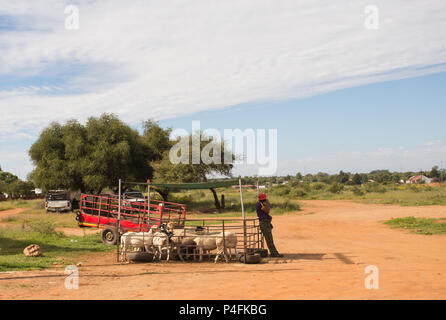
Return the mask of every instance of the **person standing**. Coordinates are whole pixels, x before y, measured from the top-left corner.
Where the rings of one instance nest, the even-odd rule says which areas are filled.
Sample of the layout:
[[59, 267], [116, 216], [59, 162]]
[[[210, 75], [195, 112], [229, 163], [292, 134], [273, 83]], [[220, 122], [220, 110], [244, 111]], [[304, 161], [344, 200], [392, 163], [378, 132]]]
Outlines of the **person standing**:
[[272, 219], [270, 215], [270, 204], [265, 193], [260, 193], [258, 196], [258, 201], [256, 205], [256, 210], [260, 225], [260, 228], [268, 247], [270, 253], [270, 257], [283, 257], [277, 250], [274, 244], [272, 232], [273, 227], [271, 223]]

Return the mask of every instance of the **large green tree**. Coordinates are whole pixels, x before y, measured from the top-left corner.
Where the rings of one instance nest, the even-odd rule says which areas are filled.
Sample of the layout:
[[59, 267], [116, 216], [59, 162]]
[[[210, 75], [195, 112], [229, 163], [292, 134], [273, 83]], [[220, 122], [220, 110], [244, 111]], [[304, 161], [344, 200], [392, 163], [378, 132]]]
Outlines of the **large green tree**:
[[143, 122], [143, 139], [145, 144], [150, 148], [153, 155], [154, 160], [160, 160], [163, 158], [163, 154], [167, 151], [172, 147], [172, 143], [170, 140], [171, 128], [164, 129], [160, 127], [158, 123], [150, 119]]
[[152, 176], [153, 171], [150, 162], [155, 159], [153, 149], [147, 145], [137, 131], [131, 128], [112, 114], [104, 114], [99, 117], [90, 117], [85, 125], [80, 124], [77, 120], [71, 120], [64, 124], [54, 123], [42, 131], [38, 139], [32, 146], [29, 153], [35, 167], [30, 177], [37, 185], [45, 190], [62, 188], [84, 192], [100, 193], [104, 188], [115, 188], [119, 178], [129, 181], [144, 181]]
[[441, 174], [439, 170], [439, 167], [438, 166], [434, 166], [431, 171], [430, 174], [429, 174], [431, 178], [440, 178]]
[[[197, 182], [207, 182], [211, 176], [230, 177], [233, 167], [233, 162], [236, 158], [232, 153], [232, 151], [227, 149], [226, 144], [222, 141], [217, 140], [205, 135], [201, 132], [196, 132], [185, 137], [179, 137], [175, 140], [170, 142], [171, 147], [163, 152], [162, 159], [152, 163], [154, 170], [154, 180], [157, 182], [184, 183]], [[193, 141], [198, 142], [200, 156], [198, 160], [194, 161]], [[213, 195], [216, 208], [220, 210], [221, 206], [216, 190], [212, 188], [210, 190]], [[169, 193], [169, 189], [156, 189], [166, 201]], [[178, 163], [171, 157], [178, 158], [183, 157], [183, 161]], [[182, 147], [174, 148], [181, 145], [181, 140], [183, 143]], [[224, 161], [229, 158], [232, 161]], [[207, 158], [202, 155], [208, 156]]]

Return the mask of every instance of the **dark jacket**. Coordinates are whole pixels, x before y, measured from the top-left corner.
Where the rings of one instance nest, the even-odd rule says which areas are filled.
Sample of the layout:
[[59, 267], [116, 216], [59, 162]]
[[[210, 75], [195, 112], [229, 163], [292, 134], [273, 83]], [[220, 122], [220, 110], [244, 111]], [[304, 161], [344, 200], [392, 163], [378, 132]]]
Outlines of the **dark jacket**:
[[263, 201], [258, 201], [256, 205], [256, 210], [259, 220], [263, 220], [267, 219], [271, 220], [273, 218], [269, 215], [270, 209], [270, 204], [268, 200], [261, 200]]

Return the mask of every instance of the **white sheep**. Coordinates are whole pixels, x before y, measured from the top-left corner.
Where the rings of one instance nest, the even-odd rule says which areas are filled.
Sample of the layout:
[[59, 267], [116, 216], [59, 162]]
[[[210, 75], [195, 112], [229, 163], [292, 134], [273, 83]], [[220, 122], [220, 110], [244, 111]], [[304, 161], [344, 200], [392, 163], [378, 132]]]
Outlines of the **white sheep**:
[[135, 247], [136, 248], [140, 248], [144, 247], [148, 253], [152, 248], [153, 235], [159, 231], [159, 227], [154, 226], [147, 232], [129, 232], [122, 235], [120, 240], [121, 248], [121, 261], [127, 261], [127, 250], [129, 246]]
[[216, 235], [199, 235], [194, 238], [194, 242], [196, 246], [196, 249], [199, 253], [199, 261], [201, 262], [203, 259], [203, 255], [205, 251], [208, 251], [213, 250], [217, 248], [216, 239]]
[[165, 260], [169, 261], [170, 259], [171, 245], [168, 237], [165, 233], [161, 232], [157, 232], [154, 236], [153, 238], [153, 242], [152, 243], [155, 250], [155, 259], [161, 260], [162, 252], [163, 251], [167, 251], [167, 259]]
[[[182, 248], [186, 247], [187, 248], [193, 247], [195, 246], [194, 239], [197, 235], [196, 234], [186, 233], [182, 230], [173, 230], [173, 236], [172, 234], [171, 241], [172, 249], [175, 249], [181, 261], [185, 261], [181, 252]], [[190, 257], [187, 253], [186, 258]]]
[[152, 244], [155, 250], [155, 259], [161, 260], [162, 252], [162, 251], [166, 250], [167, 252], [167, 259], [165, 260], [169, 261], [170, 259], [170, 253], [172, 249], [171, 240], [168, 235], [169, 231], [167, 226], [164, 223], [160, 228], [161, 231], [155, 233], [153, 237]]
[[233, 257], [232, 256], [231, 249], [235, 249], [237, 245], [237, 236], [235, 232], [225, 231], [223, 237], [223, 232], [215, 235], [203, 235], [197, 236], [194, 240], [195, 243], [200, 256], [199, 261], [203, 261], [203, 254], [205, 250], [212, 250], [217, 249], [217, 254], [214, 262], [217, 263], [219, 257], [223, 254], [227, 263], [228, 261], [229, 263], [227, 251], [229, 248], [229, 258]]
[[227, 251], [229, 251], [229, 260], [232, 259], [232, 249], [236, 250], [238, 241], [236, 233], [227, 231], [225, 231], [224, 236], [223, 238], [223, 233], [222, 233], [218, 236], [216, 240], [217, 248], [217, 255], [215, 260], [215, 264], [217, 262], [221, 254], [223, 253], [226, 262], [228, 263], [228, 256]]
[[[194, 230], [188, 230], [184, 228], [180, 229], [174, 229], [174, 223], [170, 221], [167, 225], [167, 230], [172, 232], [171, 242], [172, 250], [176, 249], [177, 254], [182, 262], [184, 259], [181, 250], [184, 248], [196, 248], [196, 245], [194, 241], [195, 238], [200, 235], [216, 235], [220, 233], [218, 232], [210, 233], [207, 231], [198, 228]], [[189, 258], [190, 255], [188, 251], [185, 258]], [[204, 252], [209, 250], [203, 249]]]

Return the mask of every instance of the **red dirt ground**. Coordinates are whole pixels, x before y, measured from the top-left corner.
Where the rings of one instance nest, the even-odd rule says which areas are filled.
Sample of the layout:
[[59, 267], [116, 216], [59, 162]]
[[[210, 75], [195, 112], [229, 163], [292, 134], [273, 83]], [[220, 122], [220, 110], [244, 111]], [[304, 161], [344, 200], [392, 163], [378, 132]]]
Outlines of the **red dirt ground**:
[[12, 215], [18, 214], [24, 211], [24, 209], [19, 208], [15, 208], [10, 210], [0, 211], [0, 220], [9, 216]]
[[[286, 257], [282, 259], [265, 259], [264, 263], [258, 265], [230, 264], [164, 262], [141, 264], [116, 264], [114, 253], [90, 254], [79, 259], [83, 264], [79, 271], [79, 290], [67, 290], [64, 286], [64, 268], [56, 267], [41, 271], [0, 273], [0, 299], [446, 299], [446, 235], [431, 236], [412, 234], [402, 230], [391, 229], [381, 222], [391, 218], [409, 216], [439, 218], [446, 217], [446, 207], [437, 206], [423, 207], [405, 207], [363, 204], [347, 201], [301, 201], [304, 212], [275, 217], [273, 221], [276, 245]], [[365, 269], [369, 264], [379, 267], [379, 290], [366, 290], [364, 283], [366, 276]]]

